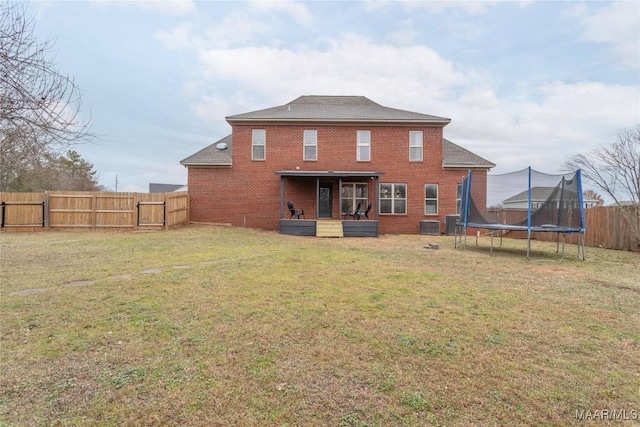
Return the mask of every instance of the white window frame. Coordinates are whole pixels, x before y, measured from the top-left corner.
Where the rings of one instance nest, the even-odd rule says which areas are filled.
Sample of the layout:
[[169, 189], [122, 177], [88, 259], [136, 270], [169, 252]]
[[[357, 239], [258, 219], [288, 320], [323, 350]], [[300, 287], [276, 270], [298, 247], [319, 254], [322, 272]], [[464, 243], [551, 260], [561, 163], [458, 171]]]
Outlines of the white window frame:
[[[357, 161], [362, 161], [364, 162], [371, 161], [371, 130], [357, 130]], [[367, 157], [363, 156], [366, 148]]]
[[456, 189], [456, 214], [459, 215], [461, 214], [462, 202], [463, 185], [461, 184], [457, 184]]
[[[266, 129], [252, 129], [252, 160], [257, 161], [262, 161], [266, 160]], [[256, 156], [256, 149], [262, 146], [262, 157]]]
[[[425, 193], [425, 205], [424, 203], [425, 211], [425, 215], [438, 215], [439, 201], [439, 184], [427, 183], [424, 188], [425, 190], [424, 195]], [[428, 197], [427, 190], [430, 187], [435, 187], [435, 193], [436, 191], [435, 197]], [[428, 206], [429, 202], [435, 202], [435, 212], [429, 212]]]
[[[308, 161], [317, 161], [317, 130], [313, 129], [307, 129], [303, 131], [303, 160]], [[313, 149], [313, 156], [308, 156], [308, 148], [309, 150]]]
[[[380, 183], [379, 186], [379, 202], [378, 200], [379, 211], [381, 215], [407, 215], [408, 208], [407, 205], [407, 195], [408, 187], [406, 183]], [[399, 212], [396, 211], [402, 208], [400, 207], [404, 205], [404, 210]], [[404, 197], [402, 197], [402, 193], [404, 193]], [[403, 187], [404, 191], [401, 190]]]
[[409, 161], [414, 162], [423, 162], [423, 131], [409, 131]]

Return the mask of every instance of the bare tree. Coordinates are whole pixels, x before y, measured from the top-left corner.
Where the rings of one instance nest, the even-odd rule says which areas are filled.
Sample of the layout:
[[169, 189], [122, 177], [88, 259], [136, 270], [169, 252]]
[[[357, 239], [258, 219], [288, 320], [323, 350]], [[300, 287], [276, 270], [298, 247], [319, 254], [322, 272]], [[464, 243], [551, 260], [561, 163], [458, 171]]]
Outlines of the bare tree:
[[604, 204], [604, 200], [600, 194], [591, 189], [588, 189], [583, 191], [583, 196], [586, 198], [590, 198], [596, 200], [596, 206], [603, 206]]
[[613, 199], [617, 205], [624, 206], [622, 211], [637, 246], [640, 246], [640, 124], [634, 128], [624, 129], [618, 132], [616, 141], [602, 146], [584, 154], [576, 154], [564, 163], [563, 169], [568, 170], [581, 169], [583, 178], [592, 183]]
[[48, 41], [40, 42], [35, 39], [33, 19], [28, 18], [24, 4], [0, 0], [0, 191], [11, 190], [11, 182], [17, 176], [29, 170], [33, 171], [77, 143], [90, 140], [92, 136], [89, 132], [88, 121], [81, 121], [81, 101], [80, 90], [72, 78], [57, 71], [50, 56], [53, 43]]

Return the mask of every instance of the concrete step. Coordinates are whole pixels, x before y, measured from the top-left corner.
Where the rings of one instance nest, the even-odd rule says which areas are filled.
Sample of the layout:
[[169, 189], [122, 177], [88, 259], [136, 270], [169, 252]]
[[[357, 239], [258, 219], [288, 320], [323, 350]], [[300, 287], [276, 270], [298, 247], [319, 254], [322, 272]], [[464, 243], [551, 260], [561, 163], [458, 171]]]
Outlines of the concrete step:
[[318, 220], [316, 223], [316, 237], [344, 237], [342, 223], [342, 221], [337, 220]]

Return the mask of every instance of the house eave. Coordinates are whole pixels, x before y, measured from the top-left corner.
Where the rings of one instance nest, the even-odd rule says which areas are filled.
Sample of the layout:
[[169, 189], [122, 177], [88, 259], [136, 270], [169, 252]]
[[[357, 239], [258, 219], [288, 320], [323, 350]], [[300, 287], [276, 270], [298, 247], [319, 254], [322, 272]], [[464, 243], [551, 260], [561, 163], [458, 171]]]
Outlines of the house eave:
[[317, 170], [313, 171], [305, 170], [280, 170], [275, 172], [275, 174], [284, 177], [305, 177], [309, 178], [316, 177], [338, 177], [342, 178], [349, 177], [351, 178], [356, 177], [379, 177], [385, 174], [384, 172], [364, 171], [337, 171], [329, 170], [323, 171]]
[[470, 169], [490, 169], [495, 167], [496, 165], [491, 163], [481, 164], [446, 164], [442, 164], [443, 169], [465, 169], [463, 170]]
[[232, 167], [232, 163], [185, 163], [181, 162], [182, 165], [186, 167], [208, 168], [229, 169]]
[[281, 118], [273, 119], [269, 119], [265, 118], [261, 119], [232, 119], [227, 116], [226, 120], [230, 125], [239, 124], [253, 124], [257, 125], [264, 124], [297, 125], [304, 123], [315, 124], [332, 124], [355, 125], [364, 124], [374, 126], [403, 125], [412, 126], [443, 127], [450, 123], [451, 119], [443, 120], [419, 120], [403, 119], [399, 120], [395, 119], [369, 119], [351, 118], [339, 119], [294, 118], [286, 119]]

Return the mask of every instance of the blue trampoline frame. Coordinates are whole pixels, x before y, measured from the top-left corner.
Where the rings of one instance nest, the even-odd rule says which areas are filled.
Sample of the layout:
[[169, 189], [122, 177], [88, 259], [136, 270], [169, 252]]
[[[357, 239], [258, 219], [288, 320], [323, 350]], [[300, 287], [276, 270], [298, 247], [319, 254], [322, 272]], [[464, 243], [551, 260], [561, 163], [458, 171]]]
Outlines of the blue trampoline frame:
[[[467, 228], [472, 228], [490, 230], [491, 242], [490, 255], [493, 255], [493, 239], [495, 231], [527, 231], [527, 250], [526, 255], [528, 260], [530, 260], [531, 246], [531, 236], [533, 232], [551, 232], [558, 233], [558, 236], [562, 236], [562, 255], [561, 260], [564, 260], [566, 235], [576, 233], [581, 233], [578, 245], [578, 258], [583, 261], [586, 259], [585, 252], [585, 222], [584, 205], [580, 170], [576, 171], [579, 205], [580, 203], [580, 217], [581, 223], [580, 227], [563, 227], [552, 224], [546, 224], [539, 226], [531, 226], [531, 220], [533, 211], [531, 200], [531, 167], [528, 168], [528, 189], [527, 226], [493, 223], [468, 222], [469, 203], [471, 188], [471, 178], [472, 170], [468, 171], [466, 182], [464, 178], [462, 184], [465, 188], [465, 198], [462, 211], [462, 222], [457, 220], [456, 225], [462, 227], [463, 230], [458, 245], [458, 235], [455, 236], [454, 247], [466, 247]], [[502, 238], [505, 234], [500, 234], [500, 246], [502, 246]], [[557, 253], [559, 250], [559, 242], [557, 242]]]

